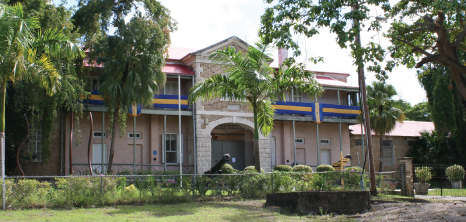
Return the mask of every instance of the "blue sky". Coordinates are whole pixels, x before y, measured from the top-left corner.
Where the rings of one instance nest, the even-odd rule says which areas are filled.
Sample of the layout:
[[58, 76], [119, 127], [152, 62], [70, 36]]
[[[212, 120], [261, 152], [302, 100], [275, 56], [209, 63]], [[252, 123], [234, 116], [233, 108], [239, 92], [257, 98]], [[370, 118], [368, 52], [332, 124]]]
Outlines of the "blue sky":
[[[217, 0], [161, 0], [162, 4], [170, 10], [172, 16], [178, 23], [178, 30], [172, 34], [172, 46], [192, 48], [196, 48], [200, 49], [216, 43], [231, 36], [236, 36], [251, 44], [258, 40], [257, 33], [260, 26], [260, 17], [267, 6], [262, 0], [235, 0], [231, 1]], [[335, 43], [335, 35], [328, 33], [328, 30], [320, 30], [321, 34], [310, 39], [298, 38], [303, 52], [303, 57], [297, 61], [305, 61], [305, 57], [316, 56], [322, 56], [325, 62], [315, 65], [308, 65], [309, 69], [316, 71], [339, 72], [351, 74], [347, 82], [357, 85], [357, 78], [356, 67], [352, 65], [352, 60], [349, 49], [340, 49]], [[416, 70], [400, 67], [390, 73], [387, 82], [395, 87], [401, 98], [409, 102], [413, 105], [426, 100], [425, 92], [420, 85], [416, 76]], [[372, 39], [378, 41], [378, 37], [377, 33], [363, 33], [361, 38], [363, 43], [368, 42]], [[375, 80], [374, 74], [366, 73], [366, 80], [368, 85]], [[385, 47], [388, 46], [388, 41], [380, 37], [380, 44]], [[373, 16], [377, 16], [377, 11], [381, 12], [381, 10], [372, 10]], [[76, 4], [74, 0], [71, 0], [68, 5]], [[387, 23], [384, 28], [389, 28]], [[55, 4], [60, 0], [54, 0]]]

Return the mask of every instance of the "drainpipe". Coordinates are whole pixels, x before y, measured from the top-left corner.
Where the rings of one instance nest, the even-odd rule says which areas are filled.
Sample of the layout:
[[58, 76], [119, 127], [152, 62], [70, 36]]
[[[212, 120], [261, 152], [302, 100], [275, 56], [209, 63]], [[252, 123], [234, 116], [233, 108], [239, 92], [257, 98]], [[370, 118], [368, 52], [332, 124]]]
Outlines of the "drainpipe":
[[[319, 129], [319, 123], [318, 125], [317, 120], [315, 120], [316, 122], [316, 128], [317, 134], [316, 132], [317, 142], [317, 166], [321, 165], [320, 164], [320, 146]], [[316, 93], [315, 96], [315, 102], [318, 103], [318, 99]], [[322, 113], [321, 114], [322, 116]]]
[[[193, 103], [192, 106], [193, 125], [193, 152], [194, 158], [193, 156], [194, 165], [194, 169], [193, 171], [195, 176], [197, 173], [197, 153], [196, 128], [196, 122], [195, 107], [195, 103]], [[195, 78], [193, 75], [192, 80], [192, 86], [194, 86], [195, 82]], [[193, 184], [195, 184], [194, 182]]]
[[61, 109], [60, 114], [60, 175], [64, 175], [64, 169], [63, 171], [64, 165], [64, 127], [63, 125], [65, 121], [64, 120], [65, 115], [63, 114], [65, 110]]
[[179, 108], [178, 106], [179, 126], [179, 140], [178, 144], [180, 153], [179, 154], [179, 158], [180, 164], [179, 162], [180, 170], [180, 187], [183, 187], [182, 182], [182, 171], [183, 153], [183, 147], [181, 146], [182, 142], [181, 131], [181, 92], [180, 87], [181, 89], [180, 79], [180, 75], [178, 75], [178, 102]]

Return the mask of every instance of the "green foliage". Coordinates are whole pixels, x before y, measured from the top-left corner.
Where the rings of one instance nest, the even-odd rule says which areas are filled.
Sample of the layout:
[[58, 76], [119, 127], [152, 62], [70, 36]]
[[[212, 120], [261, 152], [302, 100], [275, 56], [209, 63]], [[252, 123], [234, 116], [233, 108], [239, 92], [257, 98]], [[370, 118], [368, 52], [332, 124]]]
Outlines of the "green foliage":
[[[140, 104], [147, 105], [152, 102], [153, 97], [165, 83], [166, 77], [162, 71], [165, 61], [165, 53], [170, 43], [170, 32], [174, 30], [175, 24], [167, 9], [155, 0], [146, 1], [102, 2], [91, 1], [81, 2], [80, 7], [73, 17], [76, 25], [81, 28], [81, 32], [86, 35], [86, 46], [93, 49], [89, 55], [90, 61], [94, 61], [104, 66], [102, 75], [100, 79], [101, 83], [99, 90], [108, 107], [109, 113], [113, 113], [110, 119], [112, 135], [111, 139], [108, 172], [112, 170], [117, 121], [120, 125], [120, 136], [124, 134], [126, 128], [125, 124], [127, 108], [134, 104]], [[99, 24], [105, 31], [111, 23], [117, 29], [112, 36], [106, 32], [96, 31]], [[140, 7], [129, 21], [125, 23], [125, 17], [133, 10], [136, 3], [142, 3]], [[95, 16], [88, 16], [90, 12]]]
[[287, 165], [276, 165], [273, 170], [275, 171], [284, 172], [290, 172], [294, 169], [291, 166]]
[[429, 105], [432, 111], [432, 119], [434, 122], [436, 130], [440, 137], [444, 137], [451, 133], [455, 142], [455, 146], [458, 152], [462, 153], [466, 145], [464, 134], [466, 133], [465, 107], [461, 103], [462, 99], [458, 97], [455, 91], [450, 87], [452, 75], [450, 71], [442, 67], [428, 67], [419, 72], [418, 79], [425, 90], [427, 95]]
[[408, 152], [408, 156], [413, 157], [413, 163], [418, 164], [445, 164], [460, 163], [464, 163], [465, 159], [462, 154], [456, 148], [456, 144], [454, 139], [449, 137], [447, 138], [440, 136], [436, 130], [431, 132], [421, 132], [421, 136], [414, 141]]
[[[344, 180], [345, 188], [358, 190], [357, 189], [359, 188], [360, 190], [361, 176], [362, 168], [358, 167], [349, 167], [345, 169], [344, 178]], [[363, 174], [362, 177], [365, 187], [368, 187], [369, 183], [369, 177], [367, 174]]]
[[406, 110], [403, 110], [404, 114], [405, 112], [406, 120], [419, 121], [432, 121], [431, 107], [430, 106], [428, 103], [429, 102], [421, 102], [423, 103], [419, 103], [412, 107]]
[[292, 174], [288, 173], [286, 173], [290, 171], [277, 171], [277, 173], [274, 173], [273, 176], [273, 184], [274, 192], [291, 192], [296, 182], [295, 178]]
[[231, 165], [226, 163], [226, 164], [223, 165], [221, 169], [222, 173], [225, 174], [233, 174], [237, 172]]
[[463, 167], [455, 164], [456, 165], [451, 166], [446, 169], [445, 173], [448, 178], [448, 180], [453, 182], [454, 181], [459, 181], [464, 179], [465, 171]]
[[[259, 173], [255, 168], [255, 166], [248, 166], [246, 167], [245, 167], [243, 172], [246, 173]], [[261, 167], [261, 172], [265, 172], [264, 171]]]
[[310, 183], [311, 188], [317, 191], [330, 191], [332, 186], [329, 179], [329, 175], [325, 173], [321, 174], [316, 174], [318, 173], [314, 174]]
[[[463, 21], [465, 17], [463, 12], [466, 7], [462, 1], [449, 1], [445, 0], [437, 1], [426, 1], [411, 3], [411, 1], [401, 0], [391, 8], [386, 9], [387, 15], [395, 19], [386, 35], [390, 40], [392, 44], [389, 50], [394, 63], [402, 64], [411, 67], [419, 68], [423, 67], [442, 66], [452, 71], [455, 94], [461, 95], [463, 102], [466, 98], [465, 81], [464, 82], [466, 70], [465, 61], [466, 56], [463, 44], [465, 36], [463, 32], [464, 28]], [[446, 78], [441, 81], [451, 81]], [[445, 100], [450, 100], [446, 96]]]
[[[350, 47], [356, 65], [373, 62], [369, 69], [384, 74], [386, 70], [381, 69], [379, 62], [383, 60], [384, 51], [379, 45], [372, 42], [366, 47], [362, 47], [354, 41], [356, 37], [362, 30], [359, 22], [367, 22], [370, 18], [369, 13], [371, 8], [389, 3], [387, 0], [359, 1], [343, 0], [326, 0], [317, 2], [297, 0], [281, 0], [277, 1], [267, 0], [268, 4], [276, 4], [267, 9], [261, 18], [261, 27], [259, 33], [266, 43], [275, 43], [275, 46], [292, 49], [297, 57], [301, 52], [297, 43], [294, 39], [296, 35], [302, 35], [308, 38], [318, 34], [322, 28], [328, 28], [330, 32], [336, 34], [336, 42], [342, 48]], [[373, 20], [370, 24], [369, 30], [379, 31], [381, 27], [379, 21]], [[347, 6], [356, 6], [353, 10], [349, 10]], [[354, 23], [355, 19], [358, 23]]]
[[311, 173], [313, 172], [312, 168], [306, 165], [297, 165], [293, 167], [292, 171], [294, 172], [298, 172]]
[[316, 171], [317, 172], [332, 172], [336, 170], [332, 167], [334, 166], [328, 165], [324, 165], [326, 164], [317, 166]]
[[432, 176], [431, 171], [432, 171], [430, 167], [424, 166], [426, 167], [416, 167], [415, 170], [415, 175], [419, 182], [422, 183], [428, 183], [432, 178]]
[[[1, 5], [0, 11], [4, 11], [0, 20], [0, 42], [4, 43], [0, 49], [3, 63], [0, 68], [0, 74], [13, 82], [8, 88], [7, 100], [9, 104], [5, 114], [14, 119], [21, 119], [22, 123], [26, 114], [32, 126], [33, 119], [42, 127], [42, 137], [41, 142], [42, 160], [46, 161], [51, 157], [50, 144], [50, 135], [53, 129], [52, 122], [57, 115], [57, 110], [63, 107], [67, 109], [73, 107], [74, 113], [81, 113], [82, 105], [73, 104], [83, 95], [87, 95], [84, 91], [82, 82], [77, 75], [76, 65], [77, 61], [83, 54], [81, 50], [74, 42], [78, 37], [71, 31], [73, 27], [70, 21], [71, 10], [68, 10], [61, 6], [50, 5], [45, 2], [30, 0], [11, 1], [9, 6]], [[11, 140], [7, 142], [10, 146], [8, 153], [14, 153], [18, 147], [18, 141], [24, 137], [14, 133], [20, 131], [26, 132], [25, 124], [17, 124], [17, 122], [9, 122], [10, 118], [6, 122], [6, 134], [11, 135]], [[22, 159], [30, 159], [31, 154], [26, 155], [25, 152], [20, 153]], [[7, 64], [16, 60], [15, 70], [11, 72], [13, 66]], [[15, 31], [18, 27], [22, 27], [20, 32]], [[4, 29], [6, 24], [12, 29]], [[13, 171], [13, 167], [6, 171]], [[11, 40], [5, 41], [4, 37]], [[13, 161], [9, 157], [7, 161]], [[10, 167], [14, 164], [6, 164]]]
[[255, 174], [253, 175], [246, 175], [241, 184], [239, 184], [239, 193], [240, 191], [242, 197], [249, 199], [252, 199], [264, 197], [266, 193], [271, 192], [271, 181], [269, 176], [265, 174]]

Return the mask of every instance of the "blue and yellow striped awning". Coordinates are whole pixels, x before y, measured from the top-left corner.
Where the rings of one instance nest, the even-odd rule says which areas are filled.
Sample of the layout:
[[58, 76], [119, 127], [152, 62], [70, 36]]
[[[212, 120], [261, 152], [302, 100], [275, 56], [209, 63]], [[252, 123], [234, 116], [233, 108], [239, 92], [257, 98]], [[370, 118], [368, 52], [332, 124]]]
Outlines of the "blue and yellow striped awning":
[[334, 104], [321, 104], [323, 116], [331, 116], [347, 118], [356, 118], [361, 112], [359, 107], [357, 106], [334, 105], [332, 105]]
[[[154, 95], [152, 102], [153, 102], [153, 107], [156, 108], [178, 108], [179, 101], [178, 100], [178, 95]], [[84, 98], [83, 103], [95, 105], [105, 105], [101, 96], [98, 91], [92, 91], [90, 96], [89, 99], [85, 99]], [[184, 95], [181, 95], [181, 108], [184, 109], [188, 109], [189, 107], [188, 100], [188, 96]]]
[[308, 103], [290, 102], [283, 102], [277, 101], [272, 106], [275, 110], [276, 113], [283, 114], [291, 114], [308, 115], [312, 115], [313, 108], [312, 107], [312, 103]]
[[282, 102], [278, 101], [272, 105], [275, 110], [276, 114], [290, 114], [307, 115], [311, 115], [317, 123], [323, 122], [324, 117], [331, 117], [352, 118], [356, 118], [361, 112], [359, 106], [353, 106], [339, 105], [320, 103], [313, 103], [291, 102]]

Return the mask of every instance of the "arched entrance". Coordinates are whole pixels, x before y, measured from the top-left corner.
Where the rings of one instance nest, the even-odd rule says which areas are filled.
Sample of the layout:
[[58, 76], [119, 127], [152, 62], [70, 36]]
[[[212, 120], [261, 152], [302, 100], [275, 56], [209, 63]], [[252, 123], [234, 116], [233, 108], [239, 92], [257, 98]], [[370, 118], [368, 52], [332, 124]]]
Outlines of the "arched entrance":
[[239, 124], [227, 123], [216, 126], [211, 132], [211, 166], [213, 166], [221, 159], [223, 155], [229, 153], [232, 160], [228, 163], [238, 170], [242, 170], [249, 165], [253, 165], [253, 146], [254, 144], [252, 131], [249, 130]]

